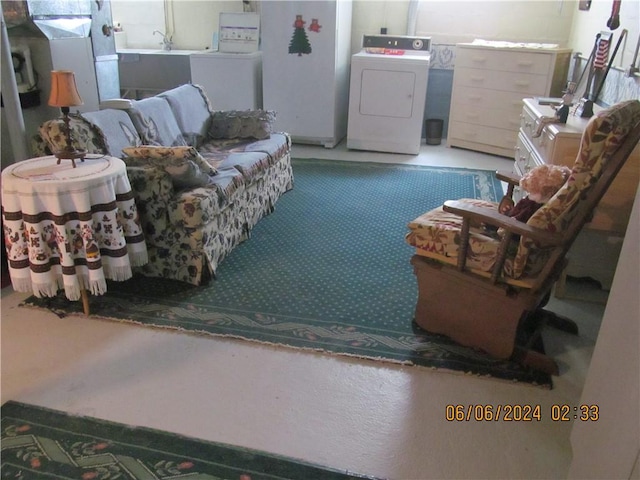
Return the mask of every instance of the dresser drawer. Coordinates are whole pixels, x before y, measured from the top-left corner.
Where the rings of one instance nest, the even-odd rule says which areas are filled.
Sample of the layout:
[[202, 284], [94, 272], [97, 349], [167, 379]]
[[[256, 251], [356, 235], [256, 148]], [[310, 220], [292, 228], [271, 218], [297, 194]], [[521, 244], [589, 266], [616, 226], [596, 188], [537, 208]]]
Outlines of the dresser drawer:
[[511, 130], [502, 129], [493, 127], [460, 122], [461, 121], [449, 121], [448, 135], [455, 139], [459, 139], [464, 141], [495, 146], [513, 152], [516, 145], [517, 137], [517, 133]]
[[454, 89], [452, 100], [454, 102], [471, 105], [480, 108], [490, 108], [500, 104], [500, 108], [508, 109], [519, 114], [522, 109], [523, 94], [518, 92], [509, 92], [456, 85]]
[[544, 95], [546, 91], [548, 82], [546, 75], [540, 75], [512, 72], [485, 70], [475, 68], [461, 67], [456, 67], [454, 79], [454, 85], [515, 92], [519, 92], [522, 96]]
[[520, 120], [520, 127], [529, 139], [531, 139], [537, 127], [537, 120], [538, 116], [532, 111], [525, 107], [521, 109]]
[[553, 58], [551, 54], [545, 53], [497, 51], [487, 49], [481, 49], [458, 47], [456, 50], [456, 57], [455, 61], [456, 67], [466, 67], [507, 72], [532, 73], [547, 76], [549, 72]]
[[499, 108], [500, 103], [494, 103], [492, 107], [477, 106], [472, 104], [463, 103], [456, 99], [451, 106], [451, 115], [458, 121], [478, 125], [483, 125], [510, 130], [517, 132], [519, 128], [520, 124], [519, 112], [512, 108]]
[[517, 138], [517, 142], [514, 153], [514, 168], [517, 174], [522, 175], [538, 165], [542, 165], [543, 163], [539, 157], [535, 154], [525, 136], [520, 132]]

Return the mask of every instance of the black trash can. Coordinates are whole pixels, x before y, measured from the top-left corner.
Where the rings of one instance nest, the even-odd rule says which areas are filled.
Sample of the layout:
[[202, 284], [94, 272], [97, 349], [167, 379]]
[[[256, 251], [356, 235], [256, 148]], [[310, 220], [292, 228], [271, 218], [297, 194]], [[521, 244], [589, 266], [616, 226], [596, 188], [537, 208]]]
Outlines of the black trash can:
[[431, 145], [440, 145], [442, 137], [443, 129], [443, 119], [425, 119], [426, 140], [426, 144]]

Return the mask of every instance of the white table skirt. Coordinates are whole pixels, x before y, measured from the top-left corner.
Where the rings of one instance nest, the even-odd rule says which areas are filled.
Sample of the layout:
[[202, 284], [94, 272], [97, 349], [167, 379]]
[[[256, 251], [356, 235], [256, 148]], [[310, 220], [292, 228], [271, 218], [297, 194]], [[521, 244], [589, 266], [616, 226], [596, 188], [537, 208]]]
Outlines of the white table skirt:
[[80, 300], [82, 288], [97, 296], [106, 292], [106, 279], [122, 281], [132, 277], [132, 267], [144, 265], [148, 260], [145, 241], [124, 162], [114, 157], [93, 155], [88, 155], [84, 162], [76, 161], [77, 168], [73, 168], [70, 161], [63, 160], [61, 164], [52, 156], [29, 159], [12, 165], [2, 171], [2, 191], [3, 225], [11, 279], [14, 290], [22, 292], [32, 292], [37, 296], [54, 296], [63, 287], [69, 300]]

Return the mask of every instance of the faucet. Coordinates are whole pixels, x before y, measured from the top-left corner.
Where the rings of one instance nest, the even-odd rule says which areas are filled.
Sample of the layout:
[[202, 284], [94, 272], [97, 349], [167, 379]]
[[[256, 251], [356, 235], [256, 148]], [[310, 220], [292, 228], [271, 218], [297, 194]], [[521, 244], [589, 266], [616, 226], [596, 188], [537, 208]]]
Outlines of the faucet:
[[168, 51], [170, 51], [172, 47], [172, 36], [168, 37], [163, 33], [157, 30], [154, 30], [153, 35], [157, 34], [156, 33], [160, 34], [163, 38], [161, 45], [162, 44], [163, 46], [163, 50]]

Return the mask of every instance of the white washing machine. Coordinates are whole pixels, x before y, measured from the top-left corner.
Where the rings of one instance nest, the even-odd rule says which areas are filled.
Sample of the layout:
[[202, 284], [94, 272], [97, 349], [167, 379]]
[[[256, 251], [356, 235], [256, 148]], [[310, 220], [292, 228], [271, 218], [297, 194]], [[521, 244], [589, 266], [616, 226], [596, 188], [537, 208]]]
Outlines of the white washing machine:
[[352, 56], [351, 67], [347, 140], [347, 148], [351, 149], [410, 154], [418, 154], [421, 143], [430, 59], [430, 37], [402, 37], [381, 35], [364, 37], [362, 51]]

